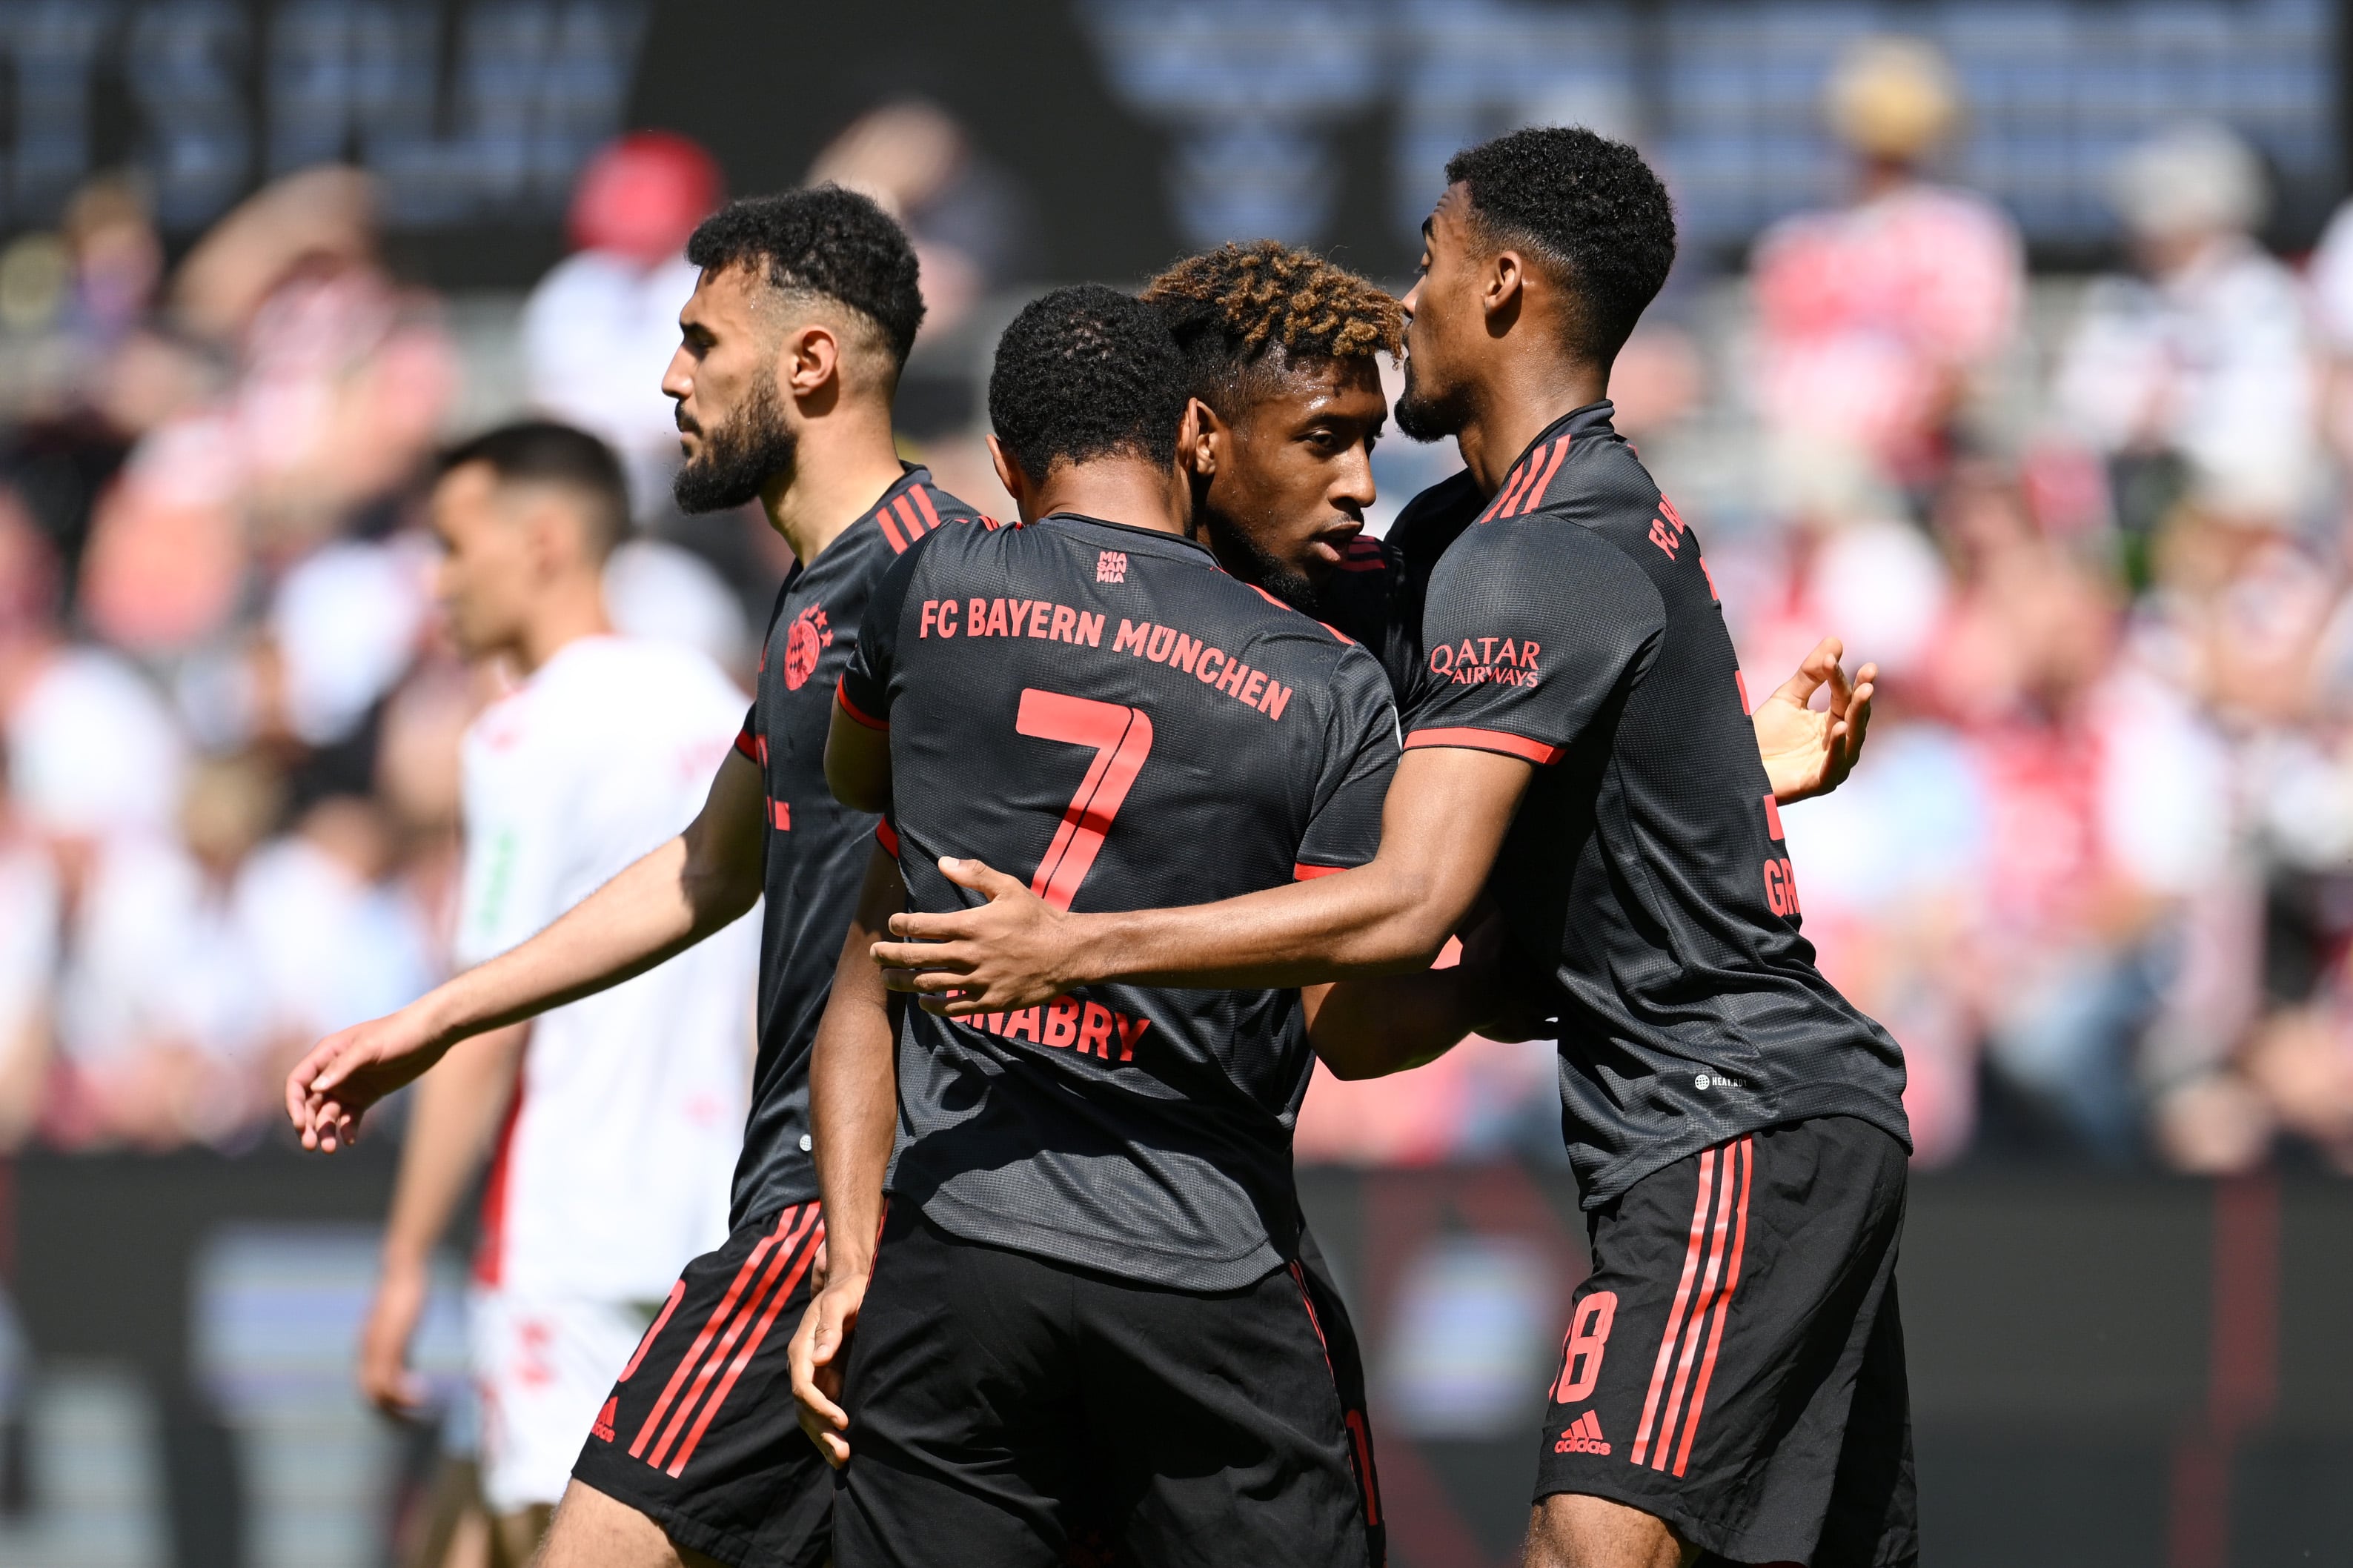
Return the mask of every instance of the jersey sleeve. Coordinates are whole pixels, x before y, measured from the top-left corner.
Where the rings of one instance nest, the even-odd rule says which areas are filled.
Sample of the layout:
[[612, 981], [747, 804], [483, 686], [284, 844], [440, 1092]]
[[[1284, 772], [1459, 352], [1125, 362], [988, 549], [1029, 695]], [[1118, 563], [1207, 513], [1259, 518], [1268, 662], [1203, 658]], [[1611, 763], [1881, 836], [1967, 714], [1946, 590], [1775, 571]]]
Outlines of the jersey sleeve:
[[452, 958], [459, 967], [470, 967], [497, 956], [533, 936], [556, 917], [563, 846], [573, 815], [572, 803], [526, 787], [520, 768], [502, 768], [470, 750], [464, 768], [464, 814], [466, 839], [461, 877], [461, 901], [451, 945]]
[[1648, 577], [1604, 538], [1579, 523], [1541, 515], [1474, 526], [1451, 546], [1433, 574], [1424, 613], [1423, 657], [1406, 722], [1405, 748], [1447, 746], [1492, 751], [1546, 765], [1556, 761], [1648, 655], [1664, 628], [1663, 603]]
[[1314, 793], [1315, 809], [1297, 849], [1294, 877], [1301, 879], [1361, 865], [1371, 860], [1379, 848], [1383, 805], [1400, 754], [1398, 724], [1388, 679], [1377, 661], [1359, 647], [1345, 648], [1334, 679], [1335, 703], [1327, 725], [1323, 761]]
[[888, 729], [892, 691], [892, 675], [904, 608], [924, 547], [940, 534], [935, 531], [922, 536], [884, 570], [869, 600], [851, 656], [841, 678], [837, 696], [839, 706], [853, 720], [872, 729]]
[[759, 764], [763, 762], [757, 726], [757, 708], [755, 703], [749, 707], [733, 742], [733, 749], [755, 764]]

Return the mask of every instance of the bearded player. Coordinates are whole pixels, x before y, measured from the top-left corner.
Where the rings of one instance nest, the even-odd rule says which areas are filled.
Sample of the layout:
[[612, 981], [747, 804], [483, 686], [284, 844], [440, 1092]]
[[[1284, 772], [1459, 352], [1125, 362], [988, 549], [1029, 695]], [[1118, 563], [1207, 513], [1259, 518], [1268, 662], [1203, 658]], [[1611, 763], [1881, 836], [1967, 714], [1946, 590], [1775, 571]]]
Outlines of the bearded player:
[[885, 567], [931, 530], [977, 515], [895, 455], [891, 398], [923, 312], [913, 251], [901, 229], [867, 197], [828, 186], [733, 204], [700, 226], [687, 247], [701, 279], [681, 316], [682, 343], [666, 375], [687, 459], [675, 482], [681, 506], [698, 512], [757, 501], [796, 555], [767, 635], [754, 703], [695, 821], [524, 943], [464, 973], [398, 1013], [328, 1037], [289, 1076], [288, 1109], [308, 1145], [332, 1150], [351, 1140], [364, 1111], [467, 1039], [625, 981], [699, 942], [765, 899], [758, 983], [758, 1052], [726, 1243], [688, 1265], [615, 1383], [585, 1442], [545, 1546], [544, 1563], [621, 1568], [713, 1561], [737, 1568], [810, 1568], [828, 1553], [832, 1474], [797, 1427], [786, 1346], [818, 1277], [825, 1237], [808, 1133], [807, 1057], [860, 887], [877, 818], [837, 805], [823, 779], [823, 751], [835, 687], [855, 645], [868, 595]]

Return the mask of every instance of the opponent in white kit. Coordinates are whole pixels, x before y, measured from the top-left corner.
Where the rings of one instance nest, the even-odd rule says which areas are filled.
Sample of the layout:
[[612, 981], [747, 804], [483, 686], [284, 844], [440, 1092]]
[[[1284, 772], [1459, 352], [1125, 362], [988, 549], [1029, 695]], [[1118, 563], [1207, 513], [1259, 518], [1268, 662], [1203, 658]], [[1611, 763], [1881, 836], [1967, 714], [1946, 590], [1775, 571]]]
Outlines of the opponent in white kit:
[[[747, 1107], [757, 923], [746, 920], [633, 980], [460, 1045], [418, 1089], [386, 1237], [385, 1274], [363, 1349], [362, 1385], [380, 1406], [413, 1410], [421, 1393], [405, 1361], [425, 1295], [428, 1257], [492, 1143], [470, 1307], [471, 1362], [481, 1405], [481, 1488], [499, 1561], [526, 1560], [605, 1401], [687, 1260], [726, 1239], [730, 1180]], [[454, 958], [471, 966], [513, 947], [692, 820], [742, 722], [746, 698], [705, 656], [679, 646], [614, 636], [605, 613], [600, 569], [628, 523], [622, 470], [596, 438], [563, 426], [530, 422], [489, 432], [448, 454], [432, 497], [433, 525], [445, 549], [439, 585], [454, 637], [470, 658], [502, 658], [524, 674], [519, 688], [477, 717], [464, 742], [465, 871]]]

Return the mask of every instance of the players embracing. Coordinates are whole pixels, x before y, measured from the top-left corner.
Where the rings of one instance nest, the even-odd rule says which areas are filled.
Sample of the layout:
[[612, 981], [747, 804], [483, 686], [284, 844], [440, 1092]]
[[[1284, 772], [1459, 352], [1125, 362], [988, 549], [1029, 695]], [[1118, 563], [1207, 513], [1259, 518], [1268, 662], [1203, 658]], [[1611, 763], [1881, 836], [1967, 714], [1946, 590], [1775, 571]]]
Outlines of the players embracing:
[[[1470, 475], [1440, 489], [1407, 515], [1420, 550], [1369, 550], [1347, 524], [1372, 499], [1364, 459], [1382, 415], [1370, 353], [1395, 346], [1395, 313], [1382, 314], [1376, 289], [1334, 310], [1301, 311], [1304, 325], [1253, 338], [1249, 310], [1209, 289], [1178, 327], [1174, 354], [1135, 345], [1160, 341], [1134, 315], [1106, 316], [1071, 354], [1032, 357], [1014, 402], [1055, 410], [1039, 429], [1086, 411], [1056, 405], [1087, 395], [1071, 377], [1087, 353], [1129, 342], [1178, 392], [1163, 411], [1180, 417], [1141, 443], [1162, 494], [1147, 483], [1082, 522], [1043, 521], [1072, 502], [1056, 498], [1057, 458], [1066, 470], [1135, 456], [1136, 441], [1087, 451], [1085, 441], [1032, 444], [1031, 473], [1017, 432], [999, 429], [1007, 483], [1041, 524], [999, 540], [987, 530], [942, 529], [970, 516], [890, 448], [889, 396], [921, 313], [904, 237], [871, 204], [837, 190], [736, 204], [696, 237], [703, 272], [667, 387], [678, 400], [688, 455], [680, 498], [691, 504], [733, 505], [757, 497], [801, 561], [772, 625], [761, 683], [737, 752], [722, 768], [694, 825], [552, 925], [409, 1008], [323, 1042], [289, 1081], [290, 1111], [308, 1140], [332, 1148], [375, 1100], [424, 1071], [458, 1040], [642, 973], [768, 897], [760, 978], [760, 1058], [733, 1212], [735, 1230], [720, 1250], [690, 1268], [617, 1379], [612, 1416], [588, 1439], [546, 1553], [549, 1563], [815, 1563], [827, 1552], [832, 1480], [794, 1430], [784, 1342], [824, 1267], [824, 1223], [812, 1157], [848, 1160], [833, 1284], [861, 1278], [881, 1209], [882, 1165], [876, 1157], [874, 1103], [929, 1108], [930, 1131], [952, 1139], [949, 1157], [902, 1169], [925, 1194], [893, 1210], [882, 1253], [919, 1282], [899, 1300], [957, 1290], [960, 1306], [991, 1300], [1033, 1308], [1038, 1289], [1069, 1292], [1062, 1323], [1008, 1323], [1009, 1343], [1034, 1355], [1077, 1322], [1080, 1290], [1104, 1301], [1223, 1294], [1248, 1301], [1234, 1312], [1177, 1319], [1235, 1336], [1226, 1370], [1256, 1365], [1270, 1394], [1262, 1409], [1221, 1405], [1196, 1367], [1147, 1358], [1128, 1345], [1138, 1388], [1169, 1415], [1169, 1447], [1109, 1446], [1075, 1456], [1068, 1430], [1010, 1445], [1024, 1463], [1083, 1462], [1117, 1485], [1055, 1526], [1023, 1534], [1008, 1519], [1031, 1521], [1060, 1495], [1031, 1473], [905, 1464], [892, 1478], [861, 1448], [843, 1478], [845, 1498], [900, 1492], [854, 1510], [834, 1550], [843, 1563], [899, 1561], [964, 1542], [1003, 1543], [1005, 1558], [1050, 1558], [1098, 1542], [1142, 1562], [1249, 1556], [1189, 1521], [1229, 1521], [1287, 1554], [1358, 1563], [1377, 1556], [1377, 1494], [1347, 1365], [1354, 1346], [1316, 1311], [1312, 1247], [1299, 1227], [1287, 1177], [1289, 1112], [1303, 1089], [1310, 1049], [1324, 1050], [1348, 1071], [1388, 1070], [1448, 1042], [1506, 1006], [1525, 1012], [1484, 959], [1545, 971], [1536, 984], [1546, 1012], [1562, 1019], [1567, 1059], [1623, 1048], [1606, 1028], [1621, 1025], [1562, 963], [1530, 963], [1573, 948], [1593, 879], [1580, 857], [1604, 835], [1576, 791], [1594, 787], [1594, 715], [1577, 693], [1606, 690], [1651, 668], [1640, 659], [1578, 669], [1592, 650], [1551, 620], [1513, 636], [1513, 665], [1542, 678], [1462, 682], [1570, 705], [1540, 717], [1502, 711], [1423, 727], [1423, 671], [1438, 647], [1482, 647], [1499, 639], [1484, 627], [1461, 632], [1453, 546], [1484, 509], [1530, 528], [1559, 521], [1591, 453], [1623, 447], [1607, 429], [1607, 361], [1649, 296], [1580, 294], [1593, 268], [1558, 232], [1591, 223], [1603, 198], [1604, 239], [1643, 240], [1632, 153], [1594, 138], [1573, 143], [1574, 159], [1599, 146], [1608, 191], [1543, 188], [1534, 226], [1512, 203], [1510, 180], [1456, 180], [1433, 224], [1433, 265], [1412, 332], [1416, 433], [1457, 433]], [[997, 607], [1021, 606], [1019, 658], [1042, 656], [1075, 671], [1081, 647], [1129, 662], [1137, 679], [1176, 679], [1184, 701], [1214, 717], [1165, 726], [1200, 790], [1199, 774], [1256, 779], [1255, 794], [1221, 804], [1206, 795], [1168, 816], [1191, 826], [1173, 862], [1131, 882], [1093, 873], [1131, 855], [1131, 833], [1155, 814], [1121, 815], [1148, 756], [1123, 757], [1140, 730], [1134, 718], [1117, 738], [1096, 711], [1040, 702], [1010, 731], [1024, 745], [1084, 760], [1078, 795], [1042, 772], [1003, 798], [981, 793], [976, 752], [932, 751], [919, 785], [934, 803], [918, 842], [945, 855], [965, 847], [953, 841], [990, 806], [1006, 842], [1042, 833], [1044, 899], [982, 867], [921, 868], [913, 883], [914, 931], [946, 946], [886, 948], [916, 983], [966, 993], [981, 1024], [911, 1019], [899, 1041], [899, 1078], [851, 1077], [840, 1115], [809, 1106], [809, 1056], [831, 995], [828, 1037], [879, 1016], [879, 981], [863, 950], [905, 896], [891, 865], [876, 866], [860, 910], [860, 876], [877, 818], [857, 808], [892, 803], [896, 828], [910, 826], [898, 797], [914, 775], [889, 770], [897, 790], [837, 773], [849, 805], [822, 787], [827, 730], [863, 729], [850, 714], [862, 689], [872, 703], [894, 679], [933, 680], [920, 659], [902, 668], [871, 662], [949, 646], [949, 626], [967, 651], [996, 641]], [[1703, 1205], [1685, 1272], [1704, 1277], [1705, 1311], [1693, 1308], [1697, 1282], [1674, 1301], [1657, 1363], [1696, 1363], [1704, 1349], [1714, 1405], [1696, 1399], [1692, 1377], [1675, 1379], [1682, 1433], [1717, 1415], [1697, 1451], [1630, 1497], [1626, 1486], [1547, 1462], [1533, 1562], [1671, 1562], [1718, 1541], [1748, 1551], [1747, 1537], [1725, 1533], [1684, 1499], [1720, 1488], [1721, 1413], [1757, 1380], [1742, 1356], [1769, 1363], [1734, 1306], [1732, 1258], [1748, 1258], [1744, 1310], [1771, 1267], [1746, 1237], [1747, 1186], [1736, 1187], [1716, 1168], [1736, 1162], [1753, 1184], [1786, 1165], [1767, 1131], [1780, 1121], [1730, 1130], [1705, 1148], [1633, 1152], [1631, 1164], [1665, 1155], [1603, 1205], [1622, 1211], [1635, 1188], [1680, 1181], [1687, 1211], [1695, 1162]], [[1686, 788], [1716, 809], [1725, 787], [1769, 817], [1774, 789], [1788, 799], [1832, 786], [1851, 763], [1869, 696], [1836, 674], [1834, 647], [1759, 711], [1751, 728], [1741, 708], [1702, 693], [1692, 733], [1714, 749], [1680, 759], [1694, 766]], [[1504, 915], [1479, 962], [1450, 978], [1415, 973], [1447, 936], [1468, 924], [1516, 810], [1530, 793], [1587, 825], [1583, 848], [1532, 837], [1525, 847], [1565, 879], [1548, 893], [1504, 879], [1495, 889]], [[1127, 584], [1179, 570], [1224, 585], [1209, 590], [1261, 619], [1219, 629], [1222, 641], [1175, 616], [1118, 616], [1098, 601]], [[1793, 1017], [1835, 995], [1812, 973], [1792, 921], [1776, 932], [1736, 889], [1701, 935], [1753, 937], [1749, 956], [1803, 995]], [[1003, 580], [988, 591], [961, 579], [954, 595], [934, 595], [930, 617], [876, 587], [955, 538], [955, 554], [1003, 554]], [[849, 1442], [873, 1419], [878, 1447], [898, 1443], [902, 1458], [976, 1436], [975, 1405], [926, 1412], [901, 1405], [918, 1430], [888, 1430], [892, 1407], [852, 1392]], [[913, 1369], [895, 1388], [937, 1395], [941, 1359], [970, 1354], [976, 1342], [944, 1331], [934, 1315], [907, 1322], [895, 1346], [901, 1370]], [[1014, 564], [1066, 536], [1111, 530], [1070, 592], [1016, 593]], [[1467, 390], [1432, 373], [1462, 376], [1458, 314], [1451, 337], [1434, 338], [1433, 284], [1447, 280], [1455, 310], [1467, 289], [1503, 363], [1470, 370]], [[1662, 982], [1672, 1022], [1738, 1034], [1707, 985], [1739, 967], [1700, 973], [1695, 989]], [[1504, 590], [1530, 570], [1557, 587], [1556, 541], [1537, 538], [1482, 592], [1506, 616], [1529, 609]], [[1612, 1089], [1664, 1083], [1658, 1064], [1693, 1047], [1644, 1013], [1636, 1018], [1656, 1058], [1630, 1055]], [[1229, 574], [1293, 602], [1315, 601], [1340, 634], [1293, 615], [1263, 594], [1243, 606], [1190, 533], [1208, 539]], [[1620, 1257], [1646, 1280], [1658, 1272], [1615, 1237], [1657, 1238], [1659, 1226], [1596, 1222], [1597, 1262], [1607, 1271]], [[1599, 1325], [1590, 1282], [1574, 1323], [1588, 1350], [1559, 1391], [1601, 1373], [1610, 1329]], [[1173, 1485], [1205, 1453], [1257, 1444], [1263, 1485], [1249, 1485], [1249, 1463], [1189, 1489]], [[1244, 767], [1213, 740], [1220, 726], [1285, 735], [1284, 758]], [[1467, 823], [1445, 825], [1428, 764], [1439, 757], [1474, 759], [1446, 771], [1444, 789], [1466, 789]], [[961, 1094], [972, 1083], [1018, 1108], [994, 1125], [968, 1131]], [[1683, 854], [1702, 859], [1746, 853], [1746, 834], [1713, 821]], [[917, 1227], [960, 1234], [932, 1215], [955, 1209], [966, 1251], [918, 1258]], [[1222, 917], [1113, 912], [1241, 893]], [[1155, 1214], [1177, 1215], [1182, 1241], [1166, 1257], [1134, 1245]], [[971, 1181], [986, 1172], [964, 1168], [953, 1140], [1002, 1157], [1000, 1188]], [[1050, 1388], [1019, 1390], [1003, 1412], [1024, 1419], [1055, 1415]], [[1387, 687], [1402, 682], [1413, 744], [1401, 767]], [[1586, 763], [1530, 784], [1535, 751], [1582, 755]], [[1337, 889], [1304, 902], [1273, 891], [1305, 868], [1335, 871], [1299, 890]], [[1801, 698], [1826, 679], [1837, 683], [1832, 715], [1805, 714]], [[1090, 1321], [1090, 1355], [1122, 1348], [1100, 1313]], [[935, 723], [976, 722], [977, 705], [924, 708]], [[1704, 574], [1686, 530], [1672, 525], [1677, 563]], [[1553, 444], [1538, 453], [1548, 466], [1514, 462], [1506, 440]], [[1649, 1310], [1636, 1283], [1620, 1290], [1620, 1324]], [[1814, 1413], [1835, 1458], [1844, 1409]], [[871, 612], [894, 616], [892, 635], [873, 641], [861, 633]], [[1295, 858], [1274, 878], [1267, 847], [1289, 837]], [[1887, 1201], [1878, 1201], [1879, 1258], [1893, 1260]], [[1084, 697], [1149, 717], [1151, 698]], [[1365, 805], [1397, 772], [1379, 829]], [[924, 736], [894, 718], [883, 752]], [[1490, 745], [1422, 736], [1453, 730], [1506, 738]], [[955, 883], [996, 895], [963, 916]], [[921, 1534], [921, 1520], [965, 1520], [937, 1542]], [[1575, 1500], [1626, 1499], [1618, 1514], [1594, 1514]], [[1071, 1199], [1036, 1226], [1041, 1191]], [[1221, 867], [1221, 876], [1183, 876], [1187, 856]], [[1108, 1092], [1137, 1117], [1106, 1116], [1093, 1097]], [[1743, 1088], [1767, 1104], [1770, 1073], [1753, 1075]], [[1630, 1149], [1651, 1129], [1609, 1127]], [[1164, 290], [1161, 332], [1183, 312]], [[1256, 1518], [1248, 1504], [1260, 1497], [1289, 1500]], [[859, 1354], [890, 1364], [874, 1333]], [[1496, 213], [1470, 216], [1475, 184]], [[1357, 976], [1303, 998], [1293, 987]], [[1718, 619], [1722, 674], [1736, 682]], [[866, 1129], [829, 1146], [829, 1125]], [[1354, 641], [1381, 652], [1388, 681]], [[1126, 1500], [1125, 1513], [1100, 1506], [1104, 1496]], [[1185, 1002], [1176, 985], [1213, 988]], [[1900, 1154], [1892, 1215], [1900, 1223]]]
[[1561, 1040], [1564, 1132], [1584, 1195], [1596, 1267], [1577, 1293], [1539, 1447], [1528, 1563], [1635, 1568], [1699, 1560], [1880, 1566], [1917, 1561], [1909, 1420], [1894, 1269], [1904, 1211], [1908, 1138], [1899, 1048], [1820, 978], [1802, 936], [1772, 779], [1761, 765], [1736, 658], [1696, 541], [1609, 423], [1609, 367], [1672, 265], [1675, 234], [1666, 192], [1632, 149], [1580, 130], [1522, 131], [1458, 155], [1426, 229], [1422, 277], [1407, 299], [1407, 386], [1396, 413], [1409, 435], [1456, 437], [1467, 469], [1409, 506], [1397, 531], [1423, 550], [1388, 602], [1415, 658], [1377, 855], [1362, 868], [1182, 909], [1065, 908], [944, 841], [939, 872], [958, 891], [915, 902], [876, 952], [936, 1015], [969, 1021], [1102, 987], [1305, 985], [1421, 966], [1486, 897], [1500, 921], [1502, 958]]

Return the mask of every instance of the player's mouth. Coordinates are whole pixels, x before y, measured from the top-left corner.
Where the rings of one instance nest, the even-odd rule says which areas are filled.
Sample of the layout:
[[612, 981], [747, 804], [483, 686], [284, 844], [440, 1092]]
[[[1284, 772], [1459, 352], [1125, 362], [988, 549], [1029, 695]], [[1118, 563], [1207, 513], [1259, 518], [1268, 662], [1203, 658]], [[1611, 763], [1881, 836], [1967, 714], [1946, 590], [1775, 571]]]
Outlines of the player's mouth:
[[1337, 566], [1346, 556], [1350, 543], [1362, 531], [1364, 525], [1359, 519], [1341, 519], [1317, 530], [1310, 541], [1311, 552], [1316, 560], [1328, 566]]

